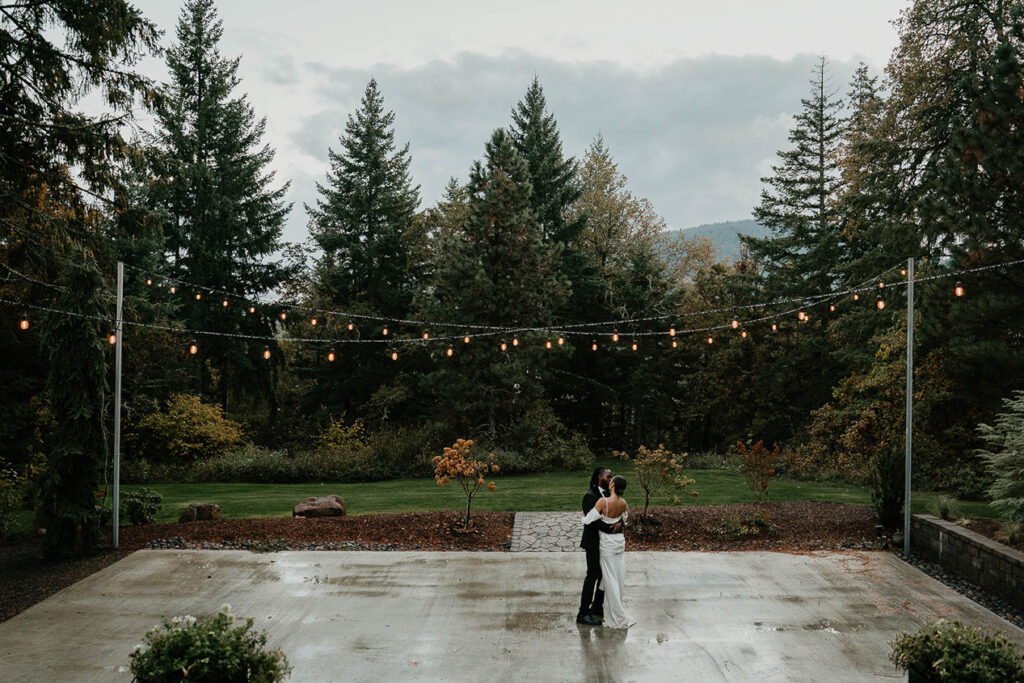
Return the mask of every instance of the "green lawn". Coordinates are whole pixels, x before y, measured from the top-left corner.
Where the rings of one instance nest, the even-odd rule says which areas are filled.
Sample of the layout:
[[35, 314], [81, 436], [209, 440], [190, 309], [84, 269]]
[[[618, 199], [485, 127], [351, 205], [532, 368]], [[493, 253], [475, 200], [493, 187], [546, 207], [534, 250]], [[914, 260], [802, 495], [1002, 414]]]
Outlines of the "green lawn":
[[[307, 497], [335, 494], [345, 499], [348, 513], [352, 515], [433, 510], [458, 510], [464, 508], [465, 498], [456, 482], [439, 488], [432, 479], [406, 479], [382, 482], [351, 484], [175, 484], [149, 486], [163, 494], [163, 507], [156, 521], [175, 521], [181, 510], [190, 502], [213, 502], [219, 505], [226, 518], [290, 516], [294, 504]], [[585, 472], [556, 472], [530, 475], [495, 476], [497, 491], [492, 493], [483, 488], [474, 498], [473, 509], [511, 511], [576, 509], [587, 486], [589, 474]], [[871, 505], [870, 494], [866, 489], [846, 485], [779, 478], [771, 482], [768, 492], [769, 500], [793, 500], [826, 501]], [[728, 504], [755, 501], [741, 474], [718, 470], [693, 470], [687, 474], [697, 482], [692, 488], [699, 493], [698, 498], [685, 497], [680, 504]], [[642, 493], [630, 471], [618, 461], [608, 465], [629, 479], [633, 487], [626, 493], [633, 507], [643, 505]], [[960, 514], [967, 516], [995, 516], [986, 503], [960, 502]], [[928, 512], [937, 494], [915, 493], [912, 498], [914, 512]], [[670, 504], [666, 497], [660, 496], [651, 502], [660, 505]], [[125, 486], [125, 491], [139, 487]]]

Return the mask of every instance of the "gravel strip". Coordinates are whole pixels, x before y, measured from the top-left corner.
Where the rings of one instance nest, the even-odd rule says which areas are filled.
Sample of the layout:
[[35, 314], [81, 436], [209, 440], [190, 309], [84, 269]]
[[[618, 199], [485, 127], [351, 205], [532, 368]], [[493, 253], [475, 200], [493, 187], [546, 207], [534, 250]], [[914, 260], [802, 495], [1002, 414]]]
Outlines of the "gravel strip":
[[1024, 628], [1024, 610], [1018, 608], [1007, 601], [986, 591], [973, 583], [947, 571], [940, 565], [929, 562], [919, 556], [912, 554], [908, 557], [901, 553], [897, 553], [898, 557], [935, 579], [1020, 628]]

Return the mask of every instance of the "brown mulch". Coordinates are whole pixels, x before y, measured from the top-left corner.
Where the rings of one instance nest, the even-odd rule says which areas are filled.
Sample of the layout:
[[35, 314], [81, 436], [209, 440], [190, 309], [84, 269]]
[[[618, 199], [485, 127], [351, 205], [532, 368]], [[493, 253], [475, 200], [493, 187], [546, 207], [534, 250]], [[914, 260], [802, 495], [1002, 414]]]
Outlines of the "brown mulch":
[[[430, 512], [370, 515], [320, 519], [260, 518], [146, 525], [122, 528], [118, 551], [109, 549], [89, 557], [60, 561], [41, 560], [36, 543], [0, 544], [0, 622], [141, 548], [205, 547], [220, 548], [246, 548], [256, 551], [295, 549], [352, 550], [458, 550], [501, 551], [507, 549], [514, 518], [513, 513], [480, 511], [472, 514], [473, 525], [469, 531], [462, 530], [460, 512]], [[876, 514], [870, 507], [829, 503], [799, 502], [770, 502], [757, 505], [694, 506], [650, 508], [650, 524], [636, 523], [641, 509], [632, 509], [634, 521], [628, 535], [630, 549], [637, 550], [766, 550], [784, 552], [883, 548], [875, 535]], [[969, 527], [985, 534], [982, 524]]]

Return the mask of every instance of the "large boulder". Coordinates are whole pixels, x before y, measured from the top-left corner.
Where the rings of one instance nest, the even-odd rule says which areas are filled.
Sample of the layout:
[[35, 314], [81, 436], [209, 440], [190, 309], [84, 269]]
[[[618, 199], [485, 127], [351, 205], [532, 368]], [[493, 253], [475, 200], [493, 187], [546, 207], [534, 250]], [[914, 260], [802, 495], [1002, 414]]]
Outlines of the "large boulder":
[[191, 503], [181, 514], [179, 518], [179, 522], [185, 522], [211, 520], [218, 520], [222, 518], [222, 514], [219, 505], [212, 503]]
[[293, 512], [293, 517], [313, 517], [344, 516], [346, 513], [345, 501], [340, 497], [336, 495], [329, 495], [321, 497], [310, 497], [295, 505]]

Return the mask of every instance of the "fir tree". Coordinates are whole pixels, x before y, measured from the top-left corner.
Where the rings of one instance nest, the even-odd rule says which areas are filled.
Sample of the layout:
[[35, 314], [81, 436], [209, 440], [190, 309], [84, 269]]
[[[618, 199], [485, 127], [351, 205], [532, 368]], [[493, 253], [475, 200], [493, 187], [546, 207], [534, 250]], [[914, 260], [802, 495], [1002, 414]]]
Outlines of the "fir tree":
[[[419, 233], [414, 214], [419, 203], [419, 187], [411, 185], [409, 144], [396, 148], [394, 128], [395, 112], [385, 111], [383, 97], [375, 79], [371, 79], [364, 92], [359, 109], [348, 117], [339, 151], [329, 150], [330, 170], [325, 184], [316, 184], [319, 195], [315, 206], [305, 206], [310, 216], [310, 234], [323, 253], [314, 268], [312, 287], [315, 299], [329, 308], [369, 316], [407, 319], [415, 289], [424, 274], [417, 250], [412, 248], [413, 233]], [[378, 388], [388, 383], [407, 360], [404, 353], [400, 365], [382, 363], [385, 349], [375, 344], [346, 344], [336, 364], [317, 373], [318, 382], [309, 398], [336, 415], [362, 406]], [[364, 337], [380, 337], [386, 324], [370, 319], [355, 319], [355, 334]], [[392, 334], [400, 333], [391, 325]], [[350, 334], [343, 326], [341, 333]]]
[[842, 103], [830, 87], [827, 58], [821, 57], [814, 71], [811, 98], [801, 100], [803, 110], [794, 116], [794, 126], [789, 132], [790, 149], [777, 152], [781, 163], [772, 167], [774, 175], [760, 179], [768, 186], [761, 192], [761, 201], [752, 215], [772, 231], [771, 237], [761, 239], [742, 237], [752, 257], [763, 264], [769, 292], [780, 297], [829, 291], [836, 285], [839, 256], [839, 225], [835, 210], [835, 201], [840, 182], [837, 164], [837, 153], [843, 131], [843, 121], [839, 114]]
[[[244, 94], [236, 97], [238, 59], [223, 58], [217, 48], [224, 29], [211, 0], [188, 0], [177, 25], [177, 44], [166, 53], [171, 80], [163, 87], [163, 104], [157, 110], [158, 131], [153, 142], [153, 164], [157, 178], [152, 194], [157, 208], [168, 218], [163, 228], [174, 276], [190, 282], [228, 292], [229, 307], [204, 292], [187, 291], [179, 315], [188, 327], [227, 333], [269, 336], [272, 331], [271, 310], [258, 309], [257, 315], [244, 315], [243, 302], [255, 300], [284, 281], [289, 274], [277, 263], [266, 259], [281, 248], [281, 232], [290, 207], [283, 200], [288, 184], [273, 189], [274, 173], [266, 169], [275, 155], [269, 146], [260, 146], [265, 130], [265, 119], [258, 120]], [[208, 337], [200, 346], [201, 385], [204, 393], [214, 393], [211, 369], [220, 374], [215, 392], [226, 410], [231, 385], [258, 395], [270, 395], [271, 371], [261, 356], [264, 346], [226, 337]], [[195, 293], [206, 297], [196, 301]]]
[[396, 150], [393, 112], [386, 111], [376, 80], [371, 79], [365, 90], [359, 110], [348, 117], [339, 153], [329, 149], [330, 170], [326, 185], [316, 184], [320, 194], [315, 207], [306, 207], [311, 217], [311, 233], [324, 254], [315, 273], [318, 287], [326, 298], [346, 310], [362, 309], [366, 312], [384, 316], [403, 316], [408, 312], [415, 283], [415, 274], [409, 272], [409, 250], [404, 238], [411, 226], [419, 200], [419, 187], [412, 185], [409, 174], [409, 145]]
[[[461, 230], [446, 240], [435, 268], [431, 314], [457, 324], [497, 327], [532, 327], [550, 324], [554, 310], [566, 294], [567, 283], [557, 270], [558, 247], [545, 243], [531, 206], [531, 187], [527, 167], [504, 130], [497, 129], [486, 146], [484, 163], [476, 162], [470, 172], [468, 216]], [[473, 338], [470, 344], [458, 344], [452, 367], [435, 380], [445, 423], [456, 419], [466, 428], [493, 439], [506, 434], [528, 414], [543, 411], [541, 378], [545, 361], [543, 339], [523, 333], [519, 346], [512, 346], [512, 339], [489, 335]], [[505, 354], [497, 349], [502, 340], [508, 345]]]
[[95, 493], [99, 487], [108, 448], [106, 436], [104, 407], [107, 392], [106, 333], [99, 320], [109, 314], [109, 302], [102, 299], [106, 286], [91, 252], [81, 249], [69, 258], [59, 283], [62, 289], [55, 307], [72, 315], [56, 313], [46, 318], [42, 332], [42, 346], [46, 351], [49, 370], [47, 384], [54, 427], [47, 440], [48, 452], [47, 465], [39, 486], [40, 521], [46, 527], [45, 550], [49, 557], [61, 557], [87, 552], [95, 548], [100, 538]]

